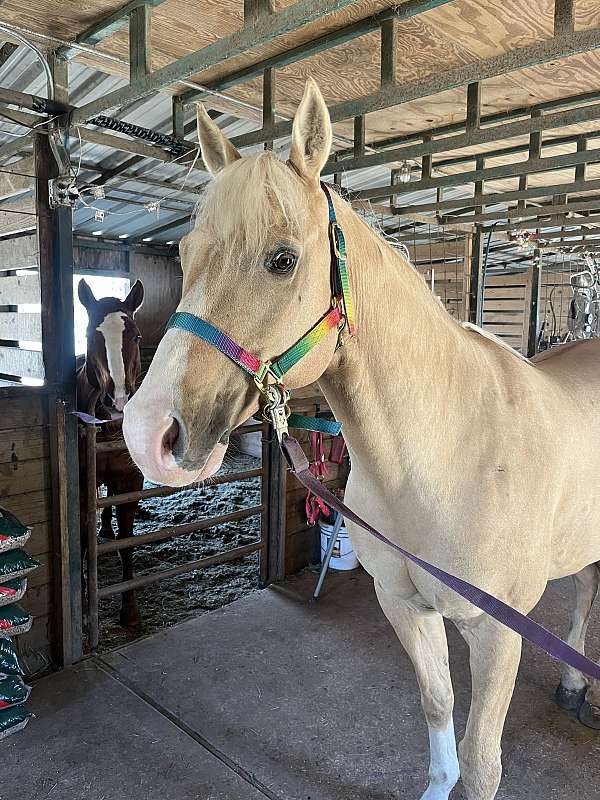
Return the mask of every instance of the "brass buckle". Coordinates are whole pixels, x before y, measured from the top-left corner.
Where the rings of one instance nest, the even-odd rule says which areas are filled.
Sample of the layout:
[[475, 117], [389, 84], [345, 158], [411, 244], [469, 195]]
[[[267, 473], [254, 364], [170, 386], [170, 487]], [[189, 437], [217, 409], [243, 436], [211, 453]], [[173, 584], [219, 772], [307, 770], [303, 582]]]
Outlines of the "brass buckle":
[[254, 380], [256, 385], [261, 393], [266, 394], [265, 381], [266, 378], [271, 371], [272, 361], [266, 361], [262, 362], [258, 370], [254, 376]]

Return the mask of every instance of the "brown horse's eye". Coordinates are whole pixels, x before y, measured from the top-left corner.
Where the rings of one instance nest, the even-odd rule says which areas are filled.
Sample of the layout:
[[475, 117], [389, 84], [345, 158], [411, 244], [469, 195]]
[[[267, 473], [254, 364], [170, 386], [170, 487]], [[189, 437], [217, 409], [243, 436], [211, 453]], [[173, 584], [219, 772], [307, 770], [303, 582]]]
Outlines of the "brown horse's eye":
[[138, 334], [134, 336], [134, 340], [137, 344], [138, 343], [142, 340], [142, 338], [141, 334]]
[[297, 254], [288, 249], [280, 249], [266, 257], [265, 265], [268, 270], [277, 274], [286, 274], [291, 272], [296, 265], [298, 258]]

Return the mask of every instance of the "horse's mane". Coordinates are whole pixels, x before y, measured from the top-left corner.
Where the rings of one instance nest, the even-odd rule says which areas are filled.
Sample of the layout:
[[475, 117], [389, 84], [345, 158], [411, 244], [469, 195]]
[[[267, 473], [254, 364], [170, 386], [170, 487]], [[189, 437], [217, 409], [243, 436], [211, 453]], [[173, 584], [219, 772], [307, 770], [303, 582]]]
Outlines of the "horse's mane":
[[306, 216], [305, 200], [300, 179], [289, 167], [271, 152], [264, 152], [257, 155], [235, 161], [218, 174], [201, 199], [197, 214], [197, 225], [201, 225], [204, 233], [218, 246], [229, 263], [240, 263], [245, 259], [264, 252], [268, 244], [274, 224], [285, 229], [291, 241], [301, 240]]

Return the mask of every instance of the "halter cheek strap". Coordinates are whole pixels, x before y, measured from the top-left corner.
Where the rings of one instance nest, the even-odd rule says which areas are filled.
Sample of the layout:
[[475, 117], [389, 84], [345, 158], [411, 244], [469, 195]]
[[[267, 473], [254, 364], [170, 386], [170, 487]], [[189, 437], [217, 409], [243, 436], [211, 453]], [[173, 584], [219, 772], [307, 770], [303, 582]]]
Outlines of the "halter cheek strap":
[[[346, 262], [346, 248], [344, 234], [337, 222], [331, 195], [327, 186], [320, 183], [328, 202], [329, 234], [331, 253], [331, 281], [332, 293], [330, 309], [316, 324], [293, 345], [274, 361], [263, 361], [239, 345], [225, 333], [202, 318], [187, 312], [174, 312], [167, 325], [167, 329], [178, 328], [186, 331], [212, 345], [247, 373], [252, 376], [259, 390], [266, 398], [267, 402], [263, 413], [273, 424], [280, 439], [290, 426], [338, 435], [342, 424], [319, 418], [315, 419], [289, 413], [287, 406], [290, 395], [283, 383], [284, 375], [303, 358], [336, 327], [338, 331], [338, 346], [342, 346], [344, 333], [351, 337], [355, 332], [354, 314]], [[269, 375], [274, 382], [269, 382]]]

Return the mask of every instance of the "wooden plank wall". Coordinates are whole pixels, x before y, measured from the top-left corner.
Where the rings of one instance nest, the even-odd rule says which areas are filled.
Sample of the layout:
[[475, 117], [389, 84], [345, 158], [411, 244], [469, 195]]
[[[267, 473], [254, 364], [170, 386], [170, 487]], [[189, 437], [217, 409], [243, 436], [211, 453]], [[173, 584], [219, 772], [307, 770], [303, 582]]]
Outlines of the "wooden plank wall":
[[51, 528], [52, 510], [50, 486], [48, 395], [40, 390], [20, 387], [0, 391], [0, 503], [34, 530], [26, 548], [43, 565], [29, 576], [27, 592], [21, 604], [34, 618], [32, 630], [16, 639], [27, 672], [33, 674], [47, 668], [51, 662], [51, 649], [54, 626], [53, 573], [52, 565], [53, 561]]
[[468, 275], [465, 271], [462, 260], [453, 265], [445, 264], [437, 266], [424, 265], [416, 267], [429, 287], [433, 287], [433, 291], [451, 316], [458, 320], [463, 321], [467, 319], [467, 310], [468, 294], [467, 285]]
[[530, 273], [515, 273], [513, 274], [491, 275], [486, 276], [483, 300], [483, 327], [503, 339], [509, 345], [526, 354], [527, 348], [531, 284]]

